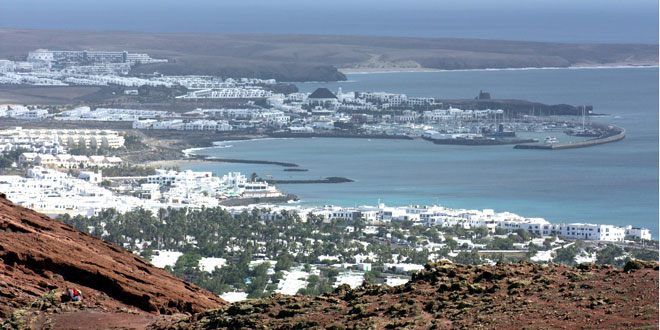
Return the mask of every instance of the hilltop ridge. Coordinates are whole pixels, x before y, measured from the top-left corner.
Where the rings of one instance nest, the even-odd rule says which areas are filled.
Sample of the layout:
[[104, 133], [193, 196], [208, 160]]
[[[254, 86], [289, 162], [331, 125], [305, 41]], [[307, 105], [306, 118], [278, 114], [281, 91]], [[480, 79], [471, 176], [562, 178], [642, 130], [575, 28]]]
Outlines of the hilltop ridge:
[[415, 274], [408, 284], [395, 287], [365, 284], [355, 289], [342, 285], [333, 292], [316, 297], [275, 295], [266, 299], [238, 302], [220, 309], [207, 311], [186, 319], [158, 324], [154, 328], [162, 330], [254, 328], [283, 329], [548, 329], [632, 329], [646, 327], [655, 328], [658, 323], [658, 264], [631, 261], [625, 270], [614, 269], [609, 266], [582, 265], [576, 268], [559, 265], [548, 266], [529, 263], [501, 264], [494, 266], [470, 266], [455, 264], [427, 264], [424, 270]]
[[341, 71], [375, 71], [441, 69], [445, 70], [474, 69], [641, 65], [658, 65], [658, 45], [636, 44], [582, 44], [449, 38], [429, 38], [325, 35], [227, 34], [154, 33], [117, 31], [73, 31], [33, 30], [0, 28], [0, 58], [15, 60], [23, 58], [27, 52], [40, 48], [82, 50], [99, 50], [145, 52], [157, 58], [167, 58], [170, 62], [140, 65], [133, 70], [134, 74], [158, 72], [169, 75], [197, 74], [236, 77], [272, 78], [282, 81], [336, 81], [347, 79]]

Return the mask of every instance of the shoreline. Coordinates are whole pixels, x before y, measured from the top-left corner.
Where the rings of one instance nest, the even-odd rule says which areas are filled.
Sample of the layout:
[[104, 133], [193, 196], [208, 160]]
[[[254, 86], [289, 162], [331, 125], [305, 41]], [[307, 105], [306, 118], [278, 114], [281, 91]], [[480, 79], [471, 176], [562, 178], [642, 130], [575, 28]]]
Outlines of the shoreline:
[[144, 166], [149, 166], [158, 168], [190, 165], [211, 164], [229, 164], [233, 163], [252, 164], [262, 164], [279, 166], [287, 168], [297, 168], [299, 165], [292, 163], [262, 160], [227, 159], [215, 158], [203, 156], [198, 156], [200, 157], [165, 160], [150, 161], [141, 164]]
[[571, 70], [594, 69], [633, 69], [656, 68], [660, 67], [659, 65], [649, 65], [642, 64], [638, 65], [580, 65], [564, 67], [533, 67], [511, 68], [490, 68], [468, 69], [444, 69], [422, 68], [376, 68], [372, 69], [368, 68], [338, 68], [337, 70], [345, 74], [373, 74], [396, 73], [422, 73], [445, 72], [469, 72], [473, 71], [477, 72], [490, 71], [516, 71], [539, 70]]
[[309, 179], [287, 180], [279, 180], [275, 179], [263, 180], [270, 184], [278, 185], [285, 184], [327, 184], [344, 183], [355, 182], [354, 180], [342, 177], [327, 177], [323, 179]]
[[224, 162], [218, 161], [208, 160], [193, 158], [189, 159], [185, 158], [180, 159], [160, 160], [150, 161], [139, 164], [147, 167], [161, 168], [176, 167], [184, 166], [189, 165], [214, 164], [221, 164]]

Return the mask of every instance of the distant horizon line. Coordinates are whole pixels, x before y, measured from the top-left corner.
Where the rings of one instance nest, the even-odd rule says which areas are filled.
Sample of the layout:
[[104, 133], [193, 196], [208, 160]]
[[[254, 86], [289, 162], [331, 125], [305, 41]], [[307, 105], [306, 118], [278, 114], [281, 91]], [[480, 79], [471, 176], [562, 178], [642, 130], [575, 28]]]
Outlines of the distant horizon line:
[[316, 33], [312, 32], [302, 33], [280, 33], [258, 32], [205, 32], [179, 31], [175, 32], [171, 31], [154, 31], [132, 30], [110, 29], [53, 29], [37, 28], [15, 27], [4, 26], [0, 25], [0, 31], [36, 31], [59, 32], [76, 32], [99, 33], [121, 33], [144, 34], [188, 35], [209, 35], [232, 36], [313, 36], [340, 37], [362, 37], [385, 38], [410, 39], [416, 39], [439, 40], [445, 39], [452, 40], [475, 40], [490, 41], [513, 42], [522, 42], [552, 44], [569, 44], [578, 45], [583, 44], [606, 45], [641, 45], [660, 46], [660, 38], [658, 43], [632, 42], [633, 43], [611, 42], [583, 41], [569, 41], [547, 40], [490, 38], [468, 37], [438, 36], [410, 36], [392, 35], [370, 34], [348, 34]]

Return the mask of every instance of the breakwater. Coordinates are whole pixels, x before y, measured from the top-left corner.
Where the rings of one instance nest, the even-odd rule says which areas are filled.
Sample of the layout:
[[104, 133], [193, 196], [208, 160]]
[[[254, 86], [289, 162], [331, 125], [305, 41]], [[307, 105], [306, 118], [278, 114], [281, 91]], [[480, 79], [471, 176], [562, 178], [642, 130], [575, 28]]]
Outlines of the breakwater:
[[347, 178], [339, 177], [328, 177], [324, 179], [297, 180], [265, 180], [267, 183], [280, 185], [281, 184], [307, 184], [330, 183], [338, 183], [355, 182], [352, 180]]
[[616, 126], [599, 123], [593, 123], [590, 125], [600, 129], [604, 129], [608, 132], [604, 136], [593, 139], [582, 141], [558, 144], [544, 145], [518, 145], [514, 146], [514, 149], [530, 149], [551, 150], [555, 150], [588, 147], [606, 143], [616, 142], [624, 139], [625, 137], [626, 129]]
[[286, 195], [274, 197], [264, 197], [242, 198], [232, 198], [224, 200], [219, 202], [220, 205], [227, 206], [241, 206], [255, 204], [265, 204], [272, 203], [270, 204], [286, 203], [289, 201], [296, 201], [300, 199], [294, 194], [286, 194]]
[[449, 145], [467, 145], [472, 146], [495, 145], [515, 144], [524, 143], [528, 143], [539, 142], [535, 139], [521, 139], [517, 138], [513, 139], [507, 138], [476, 138], [472, 139], [462, 138], [435, 139], [431, 138], [423, 137], [423, 139], [433, 142], [434, 144]]
[[311, 138], [315, 137], [330, 138], [358, 138], [381, 139], [398, 139], [411, 140], [415, 138], [403, 135], [372, 134], [365, 134], [343, 133], [299, 133], [277, 132], [267, 134], [271, 137], [284, 138]]
[[272, 161], [256, 160], [234, 159], [221, 158], [202, 156], [194, 157], [194, 159], [202, 160], [212, 162], [233, 163], [256, 164], [275, 165], [285, 167], [298, 167], [299, 165], [297, 164], [284, 162]]

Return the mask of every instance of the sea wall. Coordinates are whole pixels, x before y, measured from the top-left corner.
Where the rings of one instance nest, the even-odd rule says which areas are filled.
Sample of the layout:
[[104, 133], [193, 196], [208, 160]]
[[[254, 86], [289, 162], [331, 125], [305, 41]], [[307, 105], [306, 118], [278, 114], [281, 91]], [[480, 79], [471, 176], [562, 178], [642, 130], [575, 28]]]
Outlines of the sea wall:
[[276, 197], [272, 197], [236, 198], [227, 199], [220, 202], [219, 204], [223, 206], [242, 206], [256, 204], [265, 204], [269, 203], [272, 204], [285, 203], [292, 200], [298, 200], [297, 196], [293, 194], [288, 194]]
[[425, 140], [433, 142], [434, 144], [447, 145], [460, 145], [473, 146], [496, 145], [514, 144], [521, 143], [531, 143], [536, 142], [539, 140], [531, 139], [522, 139], [518, 138], [512, 139], [492, 139], [488, 138], [470, 139], [458, 139], [454, 138], [446, 139], [436, 139], [425, 137], [421, 137]]
[[373, 134], [360, 134], [328, 133], [297, 133], [279, 132], [267, 134], [271, 137], [286, 138], [310, 138], [314, 137], [335, 138], [360, 138], [383, 139], [399, 139], [412, 140], [413, 138], [409, 136], [399, 135]]
[[299, 165], [292, 163], [274, 161], [256, 160], [232, 159], [224, 158], [220, 158], [205, 156], [194, 156], [190, 158], [198, 160], [214, 162], [229, 163], [235, 163], [254, 164], [258, 164], [275, 165], [285, 167], [298, 167]]
[[347, 178], [339, 177], [328, 177], [324, 179], [296, 180], [265, 180], [267, 183], [275, 185], [288, 184], [315, 184], [336, 183], [340, 183], [353, 182], [355, 181]]
[[625, 137], [626, 129], [616, 126], [599, 123], [592, 123], [592, 126], [609, 129], [610, 133], [607, 136], [583, 141], [573, 142], [560, 144], [544, 145], [518, 145], [514, 146], [514, 149], [530, 149], [551, 150], [555, 150], [588, 147], [606, 143], [616, 142], [624, 139]]

